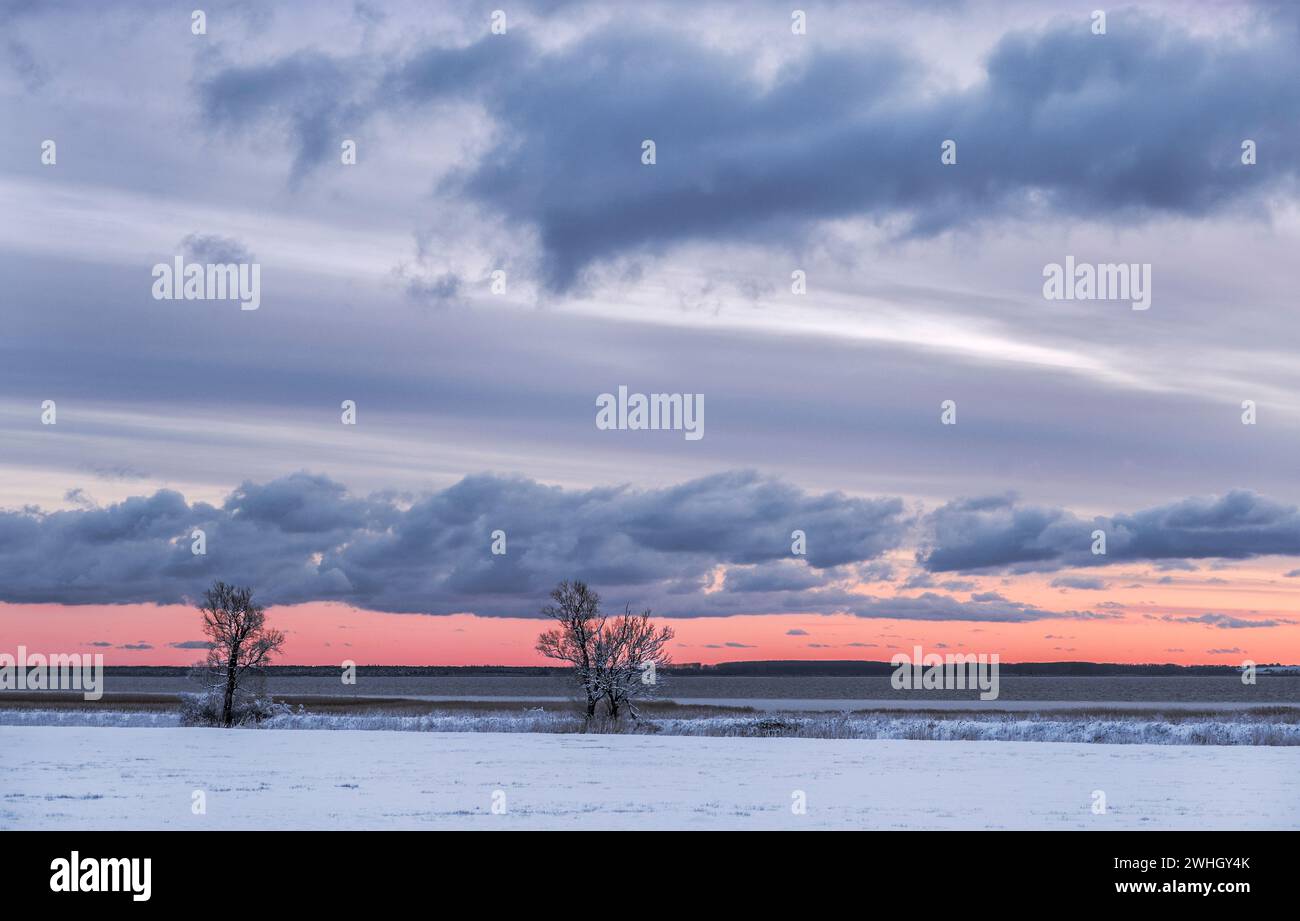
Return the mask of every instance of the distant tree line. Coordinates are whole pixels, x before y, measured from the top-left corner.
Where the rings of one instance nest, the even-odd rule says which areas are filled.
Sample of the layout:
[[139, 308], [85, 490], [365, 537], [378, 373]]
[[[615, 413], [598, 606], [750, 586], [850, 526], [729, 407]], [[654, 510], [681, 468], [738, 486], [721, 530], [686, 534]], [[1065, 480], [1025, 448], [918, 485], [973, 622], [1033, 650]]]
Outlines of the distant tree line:
[[[660, 670], [669, 676], [800, 676], [841, 677], [888, 676], [894, 669], [888, 663], [851, 660], [835, 661], [776, 660], [772, 661], [741, 661], [712, 664], [671, 663]], [[1064, 663], [1000, 663], [1002, 674], [1026, 676], [1157, 676], [1238, 675], [1241, 668], [1232, 665], [1117, 664], [1111, 663], [1068, 662]], [[472, 665], [464, 666], [358, 665], [356, 674], [377, 677], [456, 677], [479, 676], [519, 677], [567, 677], [572, 673], [569, 667]], [[191, 673], [192, 666], [109, 665], [104, 667], [106, 675], [125, 676], [184, 677]], [[323, 665], [268, 665], [262, 670], [267, 677], [338, 677], [339, 664]], [[1257, 669], [1286, 667], [1279, 663], [1258, 663]]]

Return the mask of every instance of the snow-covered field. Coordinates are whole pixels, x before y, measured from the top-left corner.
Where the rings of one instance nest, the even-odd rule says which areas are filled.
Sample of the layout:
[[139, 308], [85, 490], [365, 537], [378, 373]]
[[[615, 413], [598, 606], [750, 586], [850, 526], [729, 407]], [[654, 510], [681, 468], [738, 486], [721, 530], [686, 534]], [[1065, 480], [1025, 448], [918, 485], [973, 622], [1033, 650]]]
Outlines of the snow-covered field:
[[[1166, 712], [1128, 712], [1099, 715], [1088, 713], [955, 713], [947, 714], [770, 712], [763, 714], [647, 718], [635, 727], [625, 722], [620, 729], [627, 733], [696, 736], [888, 740], [1058, 742], [1112, 744], [1300, 746], [1300, 721], [1292, 711], [1233, 712], [1210, 715], [1186, 715], [1174, 708]], [[264, 731], [295, 730], [551, 733], [581, 733], [587, 730], [581, 717], [568, 710], [538, 709], [482, 713], [437, 710], [417, 715], [378, 712], [350, 713], [284, 712], [260, 724]], [[176, 727], [182, 725], [178, 711], [123, 711], [67, 708], [63, 709], [0, 709], [0, 726]]]
[[[496, 733], [0, 726], [0, 828], [473, 828], [833, 828], [1300, 829], [1300, 747], [1096, 745], [1043, 742], [960, 742]], [[204, 791], [206, 815], [193, 815], [194, 791]], [[1105, 793], [1106, 815], [1093, 814], [1095, 791]], [[803, 794], [807, 814], [791, 810]]]

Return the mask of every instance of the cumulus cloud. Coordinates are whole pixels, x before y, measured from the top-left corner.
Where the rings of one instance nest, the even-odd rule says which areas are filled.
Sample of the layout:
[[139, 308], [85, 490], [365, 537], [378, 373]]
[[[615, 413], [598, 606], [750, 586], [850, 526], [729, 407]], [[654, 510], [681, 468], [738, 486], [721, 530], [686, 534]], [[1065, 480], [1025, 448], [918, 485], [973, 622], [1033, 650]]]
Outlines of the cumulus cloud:
[[[732, 471], [661, 488], [605, 487], [566, 490], [519, 476], [475, 475], [428, 495], [354, 494], [327, 476], [302, 472], [262, 483], [244, 482], [219, 505], [194, 502], [169, 489], [111, 504], [48, 512], [30, 508], [0, 513], [0, 600], [23, 603], [181, 603], [195, 598], [213, 578], [253, 585], [265, 603], [333, 601], [386, 612], [529, 616], [556, 580], [579, 577], [603, 589], [613, 603], [647, 604], [662, 616], [697, 617], [784, 613], [845, 614], [868, 619], [1021, 623], [1047, 619], [1106, 619], [1126, 616], [1111, 603], [1080, 610], [1050, 611], [987, 590], [962, 599], [934, 591], [883, 596], [863, 592], [882, 557], [913, 542], [918, 521], [901, 500], [809, 492], [752, 471]], [[1009, 497], [951, 502], [922, 519], [935, 543], [918, 554], [928, 569], [1082, 566], [1092, 525], [1063, 510], [1021, 509]], [[1297, 537], [1296, 512], [1249, 493], [1189, 500], [1108, 520], [1116, 559], [1141, 559], [1156, 553], [1225, 556], [1281, 552]], [[1227, 629], [1284, 625], [1291, 621], [1208, 614], [1174, 619]], [[791, 558], [788, 535], [797, 528], [808, 533], [808, 556]], [[1105, 586], [1101, 581], [1067, 575], [1052, 584], [1093, 590]], [[491, 533], [505, 531], [507, 554], [491, 554]], [[194, 529], [205, 531], [206, 555], [190, 552]]]
[[[930, 572], [1001, 570], [1030, 571], [1106, 565], [1120, 562], [1215, 558], [1244, 559], [1267, 555], [1300, 555], [1300, 513], [1295, 506], [1274, 502], [1247, 490], [1234, 490], [1221, 497], [1191, 498], [1137, 512], [1083, 520], [1064, 509], [1022, 505], [1009, 496], [957, 500], [943, 505], [928, 516], [929, 537], [917, 558]], [[1094, 555], [1092, 550], [1094, 530], [1106, 532], [1106, 554]]]
[[[402, 502], [387, 493], [359, 498], [328, 477], [305, 473], [238, 487], [220, 506], [188, 501], [167, 489], [107, 506], [43, 513], [33, 509], [0, 513], [0, 596], [4, 601], [81, 603], [180, 602], [195, 597], [213, 577], [255, 586], [263, 602], [275, 603], [333, 600], [388, 612], [530, 614], [558, 578], [583, 578], [597, 585], [622, 587], [638, 601], [700, 592], [719, 565], [738, 566], [738, 582], [718, 595], [733, 600], [733, 614], [751, 598], [819, 587], [845, 575], [844, 565], [872, 559], [900, 544], [912, 520], [898, 499], [859, 499], [835, 493], [811, 494], [780, 481], [741, 470], [658, 489], [605, 488], [566, 490], [519, 477], [473, 475], [442, 491]], [[796, 526], [815, 536], [806, 559], [790, 562], [789, 534]], [[507, 554], [492, 555], [490, 534], [498, 528], [507, 533]], [[193, 555], [190, 537], [196, 528], [205, 531], [207, 554]], [[811, 575], [795, 580], [791, 570], [804, 570]], [[676, 608], [690, 608], [690, 599], [673, 602]]]

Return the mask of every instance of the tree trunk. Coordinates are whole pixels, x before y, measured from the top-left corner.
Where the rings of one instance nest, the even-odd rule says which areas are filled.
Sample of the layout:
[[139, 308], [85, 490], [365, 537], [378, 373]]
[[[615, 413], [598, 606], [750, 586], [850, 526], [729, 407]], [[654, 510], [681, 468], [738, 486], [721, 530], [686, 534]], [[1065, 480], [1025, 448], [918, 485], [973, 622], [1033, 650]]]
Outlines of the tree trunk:
[[238, 646], [232, 648], [228, 664], [223, 706], [222, 723], [224, 727], [231, 727], [233, 723], [233, 707], [236, 684], [236, 671], [238, 652]]

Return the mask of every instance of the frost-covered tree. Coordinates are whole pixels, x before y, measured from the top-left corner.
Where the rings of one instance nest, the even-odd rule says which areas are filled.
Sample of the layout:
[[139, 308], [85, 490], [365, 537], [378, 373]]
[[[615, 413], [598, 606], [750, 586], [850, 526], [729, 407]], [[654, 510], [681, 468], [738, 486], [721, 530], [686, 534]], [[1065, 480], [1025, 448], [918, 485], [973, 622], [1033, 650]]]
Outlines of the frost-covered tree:
[[252, 601], [252, 590], [216, 581], [205, 593], [201, 608], [203, 628], [210, 645], [204, 668], [211, 694], [221, 694], [220, 724], [228, 727], [234, 725], [237, 699], [246, 689], [246, 683], [250, 675], [258, 674], [269, 662], [272, 655], [280, 650], [285, 640], [283, 632], [266, 627], [265, 609]]
[[674, 633], [670, 627], [657, 628], [651, 621], [649, 611], [634, 615], [628, 608], [622, 616], [611, 619], [600, 613], [600, 597], [584, 583], [563, 581], [551, 594], [554, 603], [545, 607], [542, 613], [557, 624], [539, 636], [536, 649], [545, 656], [565, 662], [573, 667], [575, 680], [585, 696], [585, 712], [588, 720], [595, 718], [598, 705], [603, 701], [608, 716], [616, 721], [624, 711], [637, 718], [634, 701], [649, 694], [656, 685], [647, 676], [654, 676], [671, 661], [665, 650]]
[[656, 627], [650, 618], [651, 612], [647, 610], [640, 614], [632, 614], [629, 606], [623, 615], [605, 623], [597, 639], [598, 685], [609, 715], [615, 721], [625, 709], [634, 719], [640, 718], [634, 706], [638, 698], [650, 696], [657, 686], [657, 673], [671, 663], [665, 648], [674, 635], [671, 627]]
[[543, 608], [541, 613], [555, 622], [556, 626], [540, 634], [535, 648], [545, 656], [565, 662], [573, 667], [575, 680], [584, 693], [587, 719], [593, 719], [601, 694], [599, 677], [600, 671], [597, 648], [597, 639], [604, 627], [605, 619], [599, 612], [600, 596], [581, 581], [566, 581], [560, 583], [550, 594], [554, 603]]

